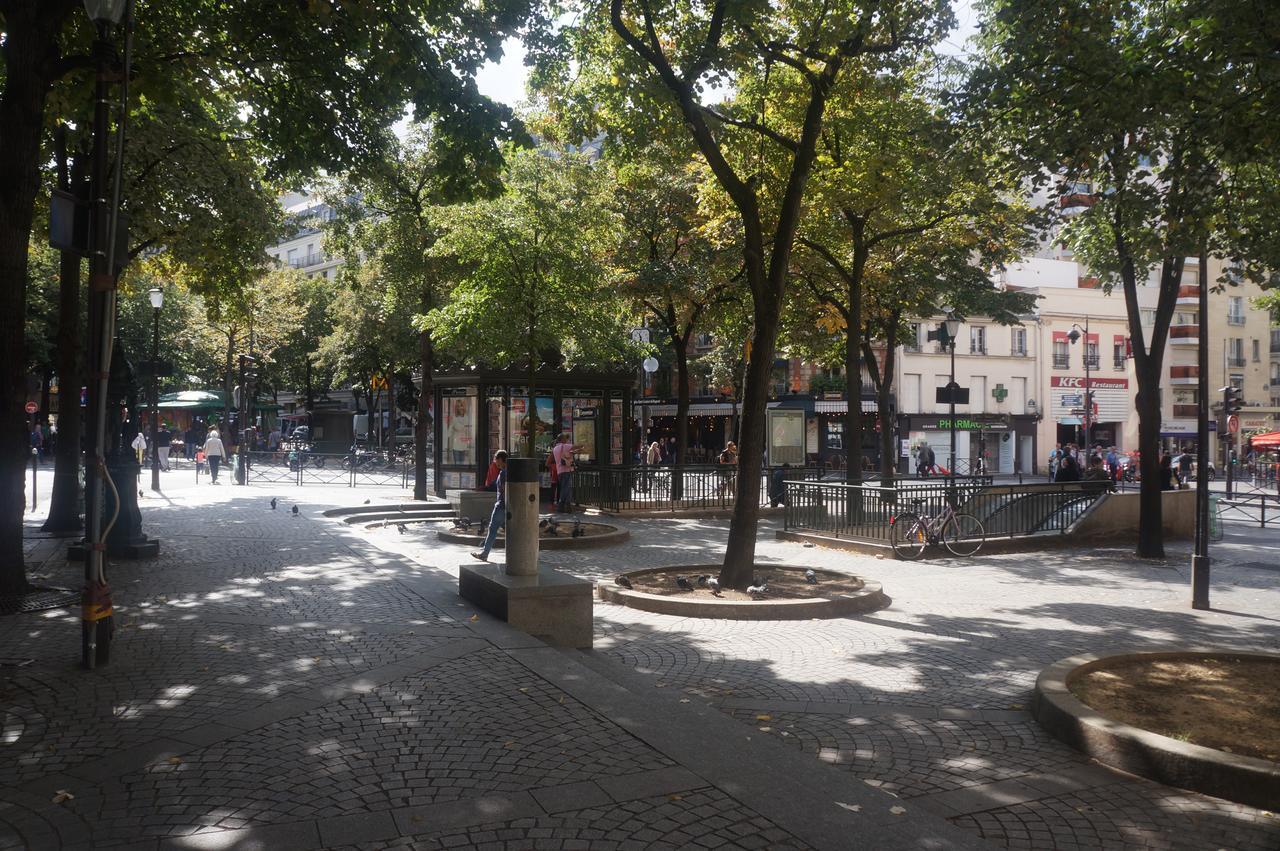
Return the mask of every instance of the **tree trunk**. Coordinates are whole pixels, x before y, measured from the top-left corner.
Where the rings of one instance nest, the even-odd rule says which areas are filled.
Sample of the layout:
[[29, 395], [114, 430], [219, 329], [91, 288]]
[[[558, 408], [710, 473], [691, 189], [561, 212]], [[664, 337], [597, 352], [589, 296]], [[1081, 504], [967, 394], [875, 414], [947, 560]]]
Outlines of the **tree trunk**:
[[739, 450], [735, 499], [723, 565], [719, 578], [722, 586], [744, 590], [750, 584], [754, 574], [754, 556], [760, 505], [761, 474], [765, 433], [765, 412], [768, 400], [769, 383], [777, 333], [781, 292], [763, 309], [757, 309], [750, 357], [747, 365], [740, 419]]
[[[422, 331], [419, 335], [419, 364], [422, 375], [415, 428], [414, 465], [414, 500], [427, 500], [427, 444], [431, 429], [430, 405], [433, 397], [432, 379], [433, 359], [433, 350], [430, 332]], [[424, 293], [422, 304], [424, 315], [430, 308], [430, 298]]]
[[1136, 405], [1139, 415], [1140, 512], [1137, 555], [1144, 558], [1164, 558], [1163, 537], [1162, 496], [1158, 447], [1161, 423], [1159, 387], [1159, 370], [1157, 365], [1156, 375], [1145, 375], [1140, 371], [1136, 372], [1139, 388]]
[[846, 483], [856, 484], [861, 482], [862, 474], [862, 435], [863, 421], [861, 409], [861, 368], [862, 358], [856, 321], [852, 317], [858, 315], [851, 311], [845, 338], [846, 387], [847, 409], [845, 420], [845, 446], [847, 458]]
[[28, 456], [28, 444], [21, 412], [26, 392], [25, 319], [29, 245], [36, 195], [40, 187], [39, 169], [45, 105], [58, 56], [57, 36], [72, 5], [67, 2], [6, 4], [5, 39], [2, 54], [5, 65], [3, 93], [0, 97], [0, 220], [0, 410], [6, 413], [0, 417], [0, 594], [25, 592], [27, 588], [23, 549], [24, 474]]
[[673, 346], [676, 364], [677, 402], [676, 420], [677, 440], [674, 472], [672, 478], [672, 500], [679, 500], [683, 498], [683, 477], [681, 470], [686, 462], [688, 442], [688, 415], [690, 403], [688, 372], [687, 334], [683, 340], [675, 336]]
[[[55, 469], [49, 513], [42, 530], [57, 534], [75, 533], [81, 530], [79, 473], [81, 458], [82, 413], [79, 404], [79, 389], [83, 381], [80, 359], [80, 340], [87, 337], [81, 325], [80, 289], [82, 260], [77, 254], [63, 251], [60, 260], [59, 311], [55, 359], [59, 385], [58, 437], [55, 452]], [[85, 157], [76, 156], [71, 168], [70, 185], [78, 197], [86, 197], [85, 174]]]

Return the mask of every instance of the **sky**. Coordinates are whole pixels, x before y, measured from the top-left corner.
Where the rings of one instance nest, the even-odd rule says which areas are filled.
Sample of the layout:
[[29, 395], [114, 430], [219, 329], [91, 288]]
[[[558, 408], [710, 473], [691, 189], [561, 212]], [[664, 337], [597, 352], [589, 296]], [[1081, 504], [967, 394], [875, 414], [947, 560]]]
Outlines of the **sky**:
[[[517, 39], [508, 39], [504, 44], [504, 55], [501, 61], [496, 63], [486, 63], [477, 74], [477, 85], [482, 93], [497, 101], [513, 106], [519, 105], [525, 98], [525, 85], [529, 70], [524, 66], [525, 50]], [[952, 6], [959, 25], [943, 43], [942, 52], [953, 55], [962, 54], [967, 39], [976, 33], [977, 12], [972, 8], [972, 0], [953, 0]]]

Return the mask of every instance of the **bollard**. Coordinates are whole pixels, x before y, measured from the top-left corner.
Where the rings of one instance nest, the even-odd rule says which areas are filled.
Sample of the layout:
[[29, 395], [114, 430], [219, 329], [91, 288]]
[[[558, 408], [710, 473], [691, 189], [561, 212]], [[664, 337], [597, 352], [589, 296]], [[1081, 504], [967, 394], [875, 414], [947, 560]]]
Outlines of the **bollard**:
[[537, 576], [539, 549], [538, 509], [540, 464], [536, 458], [509, 458], [506, 479], [507, 495], [506, 501], [507, 507], [505, 550], [505, 573], [512, 576]]

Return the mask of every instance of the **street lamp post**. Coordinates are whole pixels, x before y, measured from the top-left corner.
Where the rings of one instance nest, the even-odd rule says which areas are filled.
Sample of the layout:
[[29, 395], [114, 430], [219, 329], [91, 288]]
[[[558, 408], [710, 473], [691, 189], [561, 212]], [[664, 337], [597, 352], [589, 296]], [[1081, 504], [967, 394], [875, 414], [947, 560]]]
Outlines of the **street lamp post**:
[[1082, 330], [1085, 341], [1083, 348], [1084, 356], [1085, 382], [1084, 395], [1082, 408], [1083, 412], [1082, 420], [1083, 426], [1083, 442], [1087, 459], [1091, 437], [1090, 433], [1092, 421], [1093, 405], [1091, 390], [1091, 367], [1089, 349], [1089, 318], [1086, 315], [1084, 329], [1074, 322], [1072, 328], [1067, 337], [1073, 344], [1079, 340]]
[[158, 407], [158, 372], [159, 319], [164, 297], [163, 289], [154, 286], [147, 292], [153, 309], [153, 342], [151, 362], [150, 400], [151, 416], [151, 490], [160, 491], [160, 466], [158, 448], [159, 416]]
[[955, 377], [955, 359], [956, 341], [961, 323], [951, 306], [942, 306], [945, 318], [939, 330], [944, 341], [950, 350], [950, 367], [948, 388], [950, 440], [949, 489], [950, 498], [955, 501], [955, 487], [957, 440], [956, 417], [956, 398], [958, 387]]
[[[116, 162], [114, 187], [108, 188], [108, 143], [113, 53], [110, 37], [112, 28], [120, 23], [131, 0], [85, 0], [86, 11], [97, 32], [94, 44], [95, 80], [91, 174], [89, 340], [89, 431], [86, 437], [86, 533], [85, 584], [82, 603], [82, 664], [89, 669], [108, 662], [113, 625], [111, 593], [105, 575], [104, 491], [108, 377], [110, 373], [115, 303], [115, 237], [118, 224], [119, 180], [122, 162]], [[122, 85], [127, 87], [130, 46], [126, 25], [125, 66]], [[118, 152], [123, 154], [123, 115], [117, 141]]]

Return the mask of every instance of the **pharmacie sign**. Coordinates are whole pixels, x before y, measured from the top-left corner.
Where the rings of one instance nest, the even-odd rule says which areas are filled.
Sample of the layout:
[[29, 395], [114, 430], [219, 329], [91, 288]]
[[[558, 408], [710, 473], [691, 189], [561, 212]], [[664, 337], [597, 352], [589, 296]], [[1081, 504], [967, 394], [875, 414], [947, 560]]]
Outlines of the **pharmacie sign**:
[[[969, 419], [955, 419], [955, 428], [958, 430], [1004, 430], [1008, 428], [1007, 424], [1000, 422], [982, 422]], [[939, 419], [936, 428], [939, 430], [949, 430], [952, 422], [948, 419]]]

